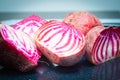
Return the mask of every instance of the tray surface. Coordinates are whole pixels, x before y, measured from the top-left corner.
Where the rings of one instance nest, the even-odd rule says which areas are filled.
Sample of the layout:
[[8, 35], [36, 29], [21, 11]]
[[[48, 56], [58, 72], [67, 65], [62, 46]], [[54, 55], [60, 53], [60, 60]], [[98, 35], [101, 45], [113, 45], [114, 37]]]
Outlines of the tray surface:
[[24, 72], [24, 73], [13, 70], [11, 70], [3, 68], [0, 69], [0, 80], [120, 80], [120, 58], [114, 59], [110, 61], [109, 61], [97, 66], [95, 66], [92, 64], [87, 60], [86, 61], [85, 55], [82, 60], [77, 64], [73, 66], [69, 67], [67, 67], [55, 66], [44, 57], [41, 58], [39, 63], [38, 67], [37, 67], [33, 70], [28, 72]]

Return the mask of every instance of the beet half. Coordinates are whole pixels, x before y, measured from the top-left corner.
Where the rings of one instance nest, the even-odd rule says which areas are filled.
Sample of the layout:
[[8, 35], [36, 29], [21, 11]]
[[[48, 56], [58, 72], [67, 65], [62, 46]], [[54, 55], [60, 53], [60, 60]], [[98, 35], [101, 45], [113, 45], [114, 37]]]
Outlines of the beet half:
[[104, 27], [98, 26], [93, 28], [87, 33], [86, 37], [86, 41], [87, 39], [86, 44], [86, 50], [88, 59], [94, 64], [97, 65], [105, 62], [120, 56], [120, 28], [116, 27]]
[[44, 55], [52, 62], [59, 65], [64, 66], [71, 66], [79, 62], [79, 61], [82, 57], [84, 55], [85, 39], [84, 35], [80, 32], [78, 31], [72, 26], [66, 23], [57, 21], [56, 20], [52, 20], [48, 22], [41, 26], [36, 33], [34, 38], [38, 47], [38, 48], [43, 54]]

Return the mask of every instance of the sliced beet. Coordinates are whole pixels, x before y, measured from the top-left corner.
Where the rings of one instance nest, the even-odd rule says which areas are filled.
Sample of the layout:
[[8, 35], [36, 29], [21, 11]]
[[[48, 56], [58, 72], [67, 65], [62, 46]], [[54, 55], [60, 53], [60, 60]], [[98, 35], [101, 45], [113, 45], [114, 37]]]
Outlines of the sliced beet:
[[55, 21], [56, 20], [52, 20], [46, 23], [38, 29], [38, 30], [35, 35], [35, 40], [39, 50], [52, 62], [62, 66], [71, 66], [79, 62], [79, 61], [82, 57], [84, 53], [85, 41], [84, 35], [82, 33], [78, 31], [72, 26], [63, 22]]
[[80, 30], [85, 36], [87, 32], [91, 29], [96, 26], [102, 26], [102, 24], [98, 18], [94, 15], [91, 13], [84, 11], [75, 11], [77, 12], [73, 12], [69, 13], [64, 17], [63, 22], [70, 23], [68, 24], [74, 25], [75, 28], [79, 30]]
[[39, 59], [41, 56], [40, 52], [38, 51], [34, 41], [30, 36], [25, 33], [18, 31], [17, 31], [11, 27], [7, 25], [3, 24], [1, 24], [0, 31], [0, 64], [8, 68], [19, 69], [17, 70], [23, 71], [27, 71], [31, 69], [36, 66], [37, 66], [37, 63]]
[[105, 62], [120, 56], [120, 52], [119, 54], [120, 50], [120, 28], [116, 27], [104, 27], [98, 26], [93, 28], [87, 33], [86, 38], [86, 50], [88, 59], [94, 64], [97, 65]]
[[22, 31], [28, 34], [33, 38], [34, 34], [40, 26], [47, 22], [47, 21], [39, 16], [35, 15], [30, 15], [32, 16], [27, 16], [29, 17], [25, 18], [22, 20], [13, 25], [13, 27], [14, 29]]

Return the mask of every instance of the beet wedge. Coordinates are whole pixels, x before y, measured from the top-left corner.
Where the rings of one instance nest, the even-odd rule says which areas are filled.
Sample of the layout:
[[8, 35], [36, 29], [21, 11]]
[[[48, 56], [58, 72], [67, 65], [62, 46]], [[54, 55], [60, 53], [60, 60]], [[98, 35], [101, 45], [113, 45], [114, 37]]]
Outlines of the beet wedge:
[[41, 26], [48, 21], [46, 21], [46, 20], [36, 15], [30, 15], [32, 16], [27, 16], [29, 17], [25, 18], [22, 20], [18, 22], [12, 26], [14, 29], [22, 31], [28, 34], [33, 38], [34, 34], [40, 26]]
[[16, 69], [23, 72], [26, 71], [30, 70], [34, 67], [37, 66], [37, 63], [39, 59], [41, 56], [40, 52], [38, 51], [34, 41], [30, 36], [25, 33], [18, 31], [17, 31], [11, 27], [7, 25], [3, 24], [1, 24], [0, 29], [0, 64], [8, 68], [11, 68]]
[[83, 34], [78, 31], [72, 26], [63, 22], [61, 22], [54, 20], [52, 20], [46, 23], [38, 29], [39, 30], [35, 33], [35, 37], [34, 38], [36, 42], [36, 44], [38, 47], [38, 48], [43, 54], [44, 55], [52, 62], [61, 66], [71, 66], [79, 62], [79, 61], [82, 57], [84, 53], [85, 42], [85, 38]]

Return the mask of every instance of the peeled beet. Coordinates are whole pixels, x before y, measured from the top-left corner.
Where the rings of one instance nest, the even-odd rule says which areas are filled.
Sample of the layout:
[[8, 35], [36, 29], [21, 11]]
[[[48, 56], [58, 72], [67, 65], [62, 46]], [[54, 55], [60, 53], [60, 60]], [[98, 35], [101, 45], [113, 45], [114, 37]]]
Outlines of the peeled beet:
[[17, 31], [11, 27], [7, 25], [3, 24], [1, 24], [0, 29], [0, 65], [2, 65], [8, 68], [19, 69], [17, 70], [23, 71], [27, 71], [31, 69], [36, 66], [37, 66], [38, 59], [42, 56], [41, 55], [38, 51], [34, 41], [31, 37], [24, 33], [19, 31]]
[[98, 26], [93, 28], [87, 33], [86, 38], [86, 53], [87, 57], [93, 64], [97, 65], [105, 62], [120, 56], [120, 52], [119, 54], [120, 50], [120, 28], [116, 27], [104, 27]]
[[28, 17], [24, 19], [19, 22], [18, 22], [15, 24], [13, 26], [14, 29], [22, 31], [28, 34], [33, 38], [34, 34], [40, 26], [41, 26], [48, 21], [46, 21], [46, 20], [36, 15], [30, 15], [32, 16], [28, 16]]
[[75, 12], [69, 13], [64, 17], [63, 22], [70, 23], [68, 24], [74, 25], [75, 28], [79, 30], [80, 30], [85, 36], [87, 32], [91, 29], [96, 26], [102, 26], [102, 24], [96, 16], [88, 12], [84, 11], [79, 11]]
[[52, 62], [59, 65], [64, 66], [71, 66], [79, 62], [79, 61], [82, 57], [84, 53], [85, 41], [84, 35], [80, 32], [78, 31], [72, 26], [63, 22], [55, 21], [56, 20], [52, 20], [48, 22], [41, 26], [35, 34], [35, 37], [34, 38], [38, 47], [38, 48], [43, 54], [44, 55]]

